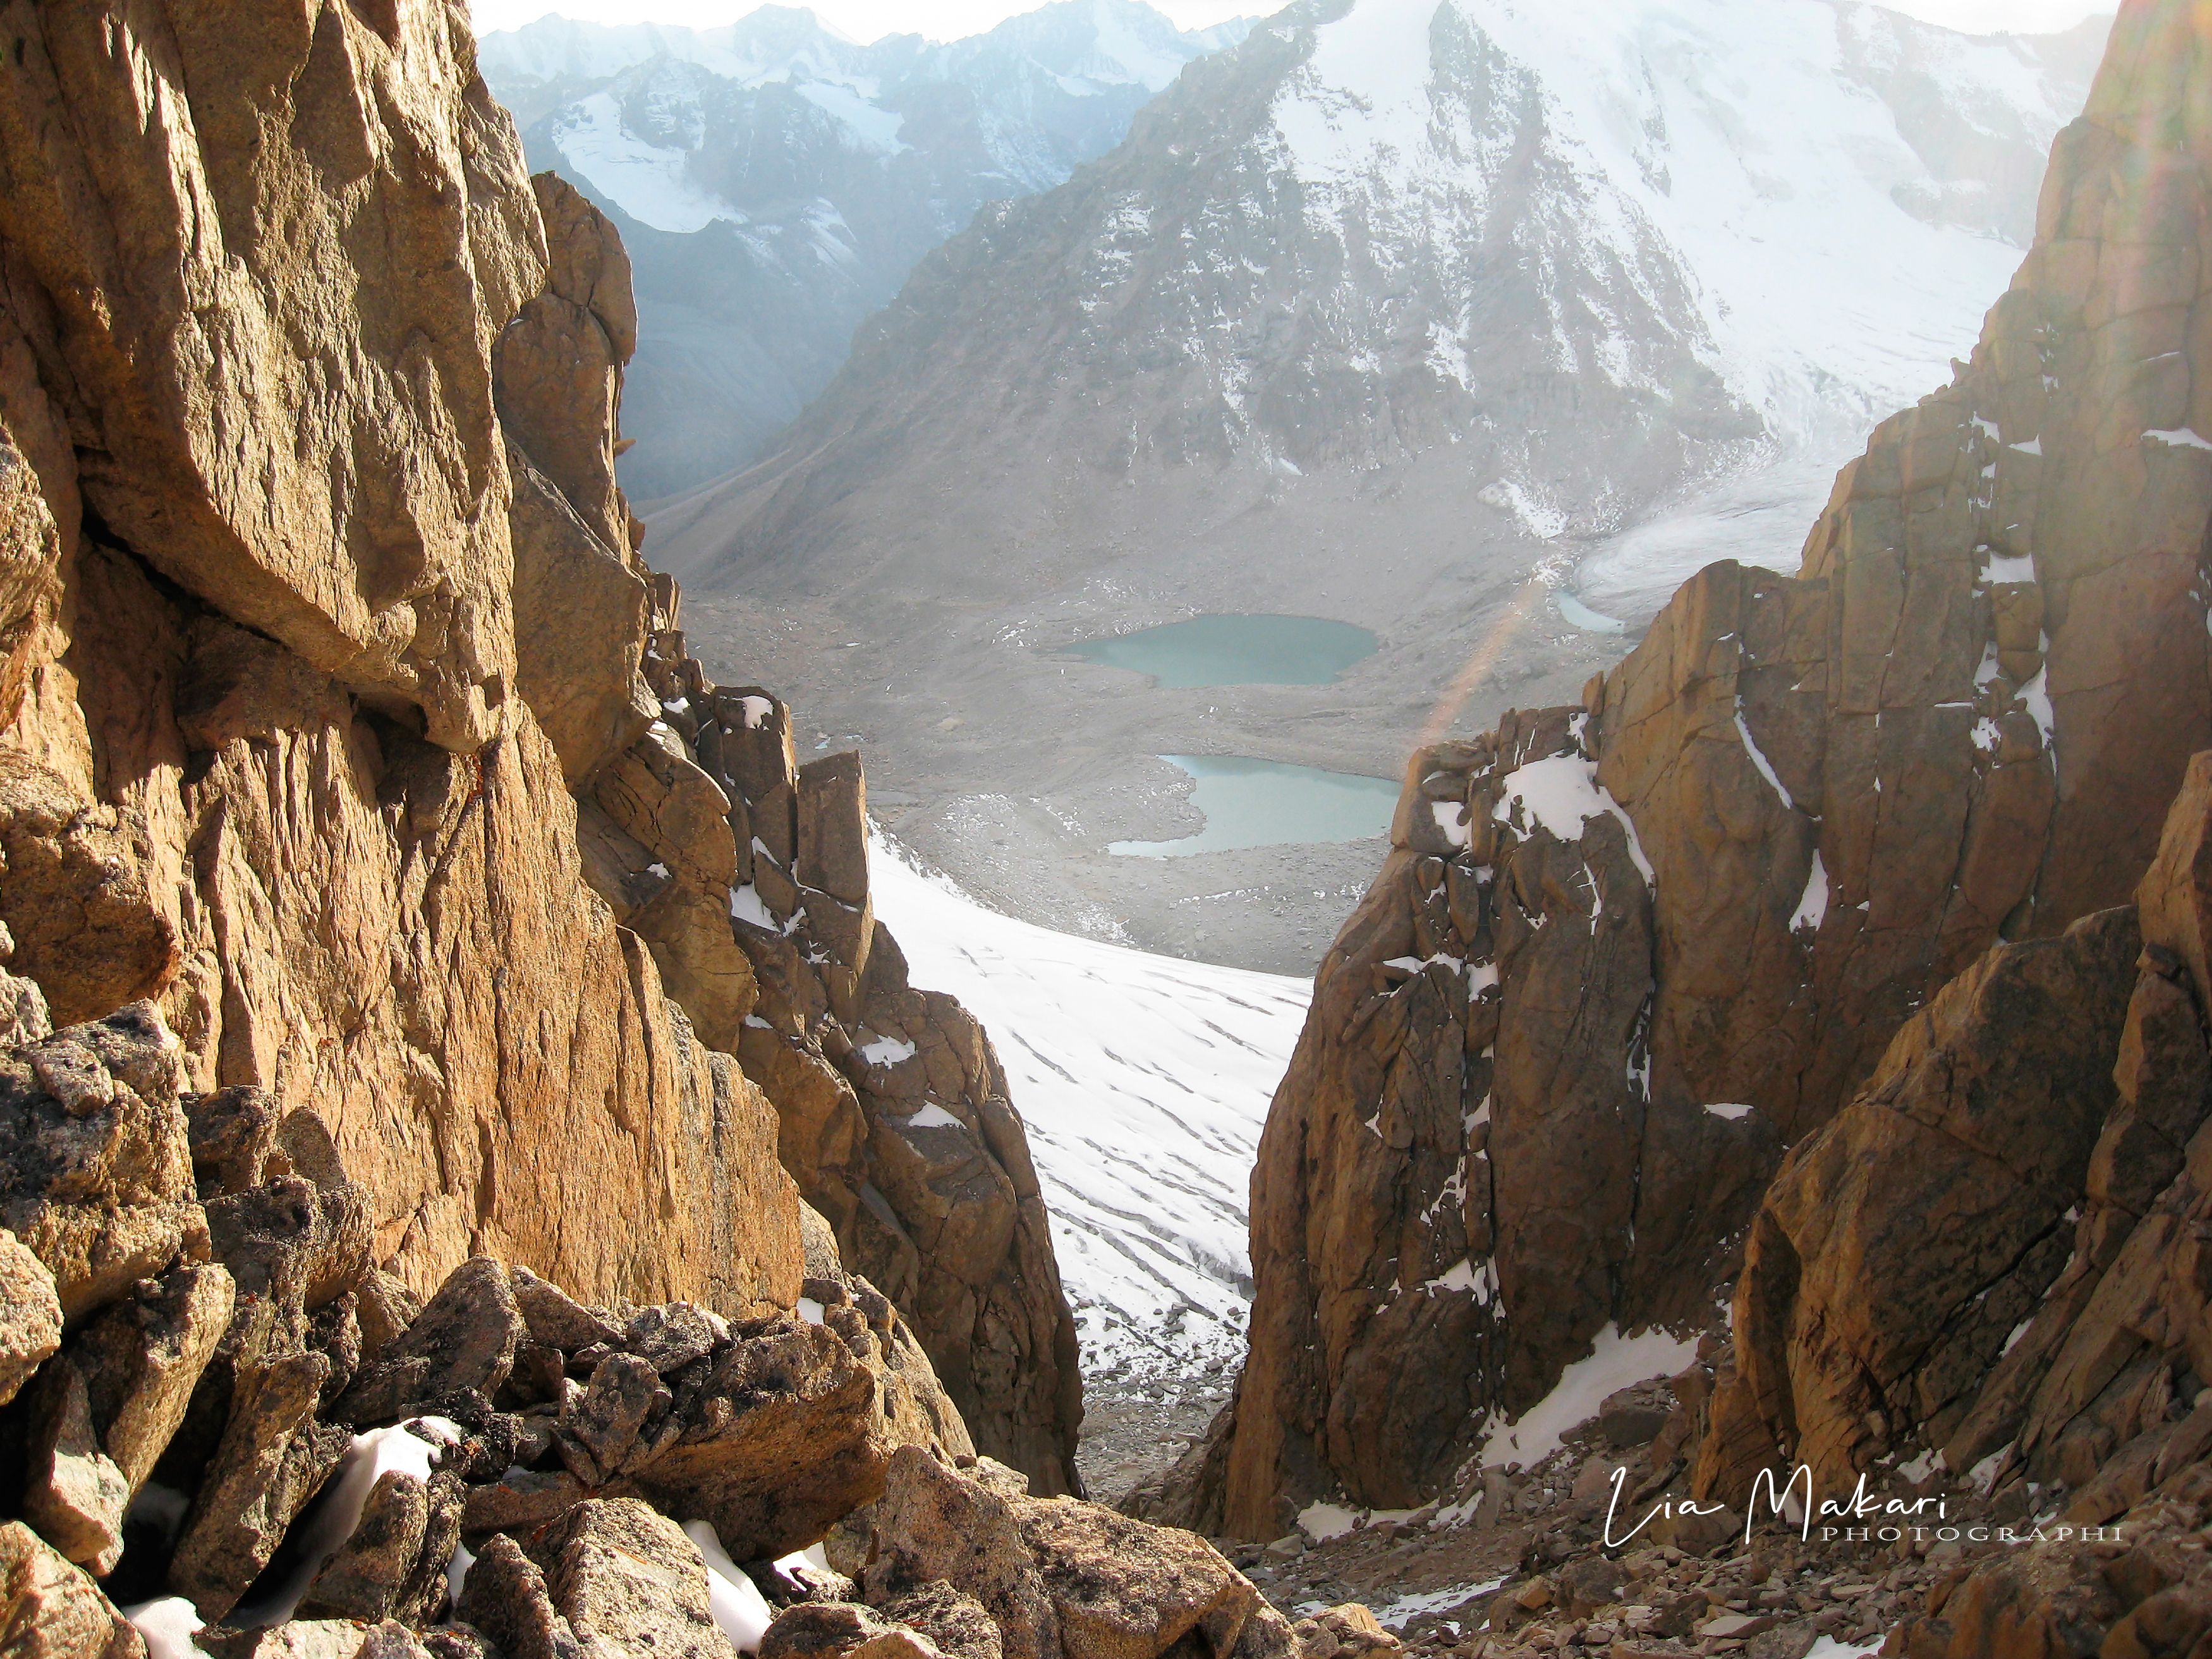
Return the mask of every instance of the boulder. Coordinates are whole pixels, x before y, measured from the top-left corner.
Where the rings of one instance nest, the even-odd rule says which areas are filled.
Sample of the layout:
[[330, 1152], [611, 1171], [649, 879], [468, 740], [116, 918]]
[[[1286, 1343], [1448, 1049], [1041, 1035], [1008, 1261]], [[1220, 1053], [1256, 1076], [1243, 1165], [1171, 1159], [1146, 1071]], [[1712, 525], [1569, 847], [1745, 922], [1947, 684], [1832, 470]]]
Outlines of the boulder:
[[228, 1419], [178, 1541], [169, 1571], [170, 1587], [193, 1602], [204, 1617], [217, 1620], [234, 1607], [268, 1564], [297, 1514], [337, 1468], [352, 1443], [346, 1430], [319, 1422], [314, 1413], [331, 1364], [323, 1353], [290, 1352], [240, 1370], [234, 1384]]
[[392, 1421], [455, 1395], [471, 1393], [487, 1401], [497, 1393], [513, 1367], [515, 1350], [528, 1333], [505, 1268], [492, 1258], [478, 1256], [457, 1267], [417, 1317], [381, 1352], [376, 1364], [349, 1389], [335, 1408], [341, 1419], [360, 1425]]
[[883, 1497], [871, 1513], [872, 1547], [860, 1583], [870, 1604], [881, 1607], [932, 1583], [947, 1583], [981, 1603], [998, 1626], [1005, 1659], [1057, 1659], [1063, 1648], [1054, 1605], [1023, 1535], [1013, 1502], [944, 1467], [921, 1448], [904, 1447], [892, 1455]]
[[150, 888], [145, 827], [119, 808], [88, 802], [59, 775], [16, 750], [0, 750], [0, 852], [10, 877], [0, 900], [0, 915], [15, 943], [9, 968], [38, 986], [54, 1020], [64, 1024], [97, 1018], [120, 1006], [161, 993], [177, 969], [180, 956], [173, 920], [156, 903]]
[[181, 1425], [202, 1375], [230, 1325], [234, 1304], [233, 1276], [221, 1265], [176, 1268], [159, 1279], [142, 1281], [132, 1296], [101, 1313], [71, 1346], [68, 1359], [86, 1377], [91, 1419], [102, 1448], [117, 1466], [134, 1498]]
[[0, 1407], [12, 1400], [43, 1362], [58, 1350], [62, 1331], [62, 1311], [52, 1274], [40, 1259], [5, 1229], [0, 1229]]
[[712, 1616], [708, 1572], [698, 1548], [674, 1522], [633, 1499], [593, 1499], [572, 1508], [532, 1541], [532, 1553], [544, 1565], [545, 1586], [552, 1602], [586, 1649], [602, 1644], [616, 1653], [648, 1652], [671, 1659], [731, 1659], [732, 1650]]
[[543, 1571], [512, 1537], [499, 1533], [485, 1541], [470, 1565], [455, 1611], [458, 1619], [483, 1636], [505, 1659], [580, 1659], [582, 1651], [566, 1618], [554, 1607]]
[[880, 1411], [878, 1371], [830, 1329], [788, 1316], [765, 1322], [722, 1352], [690, 1392], [682, 1437], [631, 1478], [643, 1498], [665, 1511], [705, 1520], [736, 1559], [772, 1559], [814, 1542], [841, 1516], [881, 1493], [892, 1434]]
[[19, 1521], [0, 1522], [0, 1650], [14, 1659], [145, 1659], [145, 1642], [89, 1578], [39, 1539]]
[[1245, 1622], [1262, 1601], [1257, 1590], [1206, 1541], [1193, 1534], [1160, 1528], [1072, 1498], [1048, 1500], [1012, 1499], [1020, 1535], [1035, 1562], [1055, 1616], [1062, 1651], [1071, 1659], [1156, 1659], [1188, 1638], [1217, 1659], [1227, 1659], [1238, 1644]]
[[561, 1452], [572, 1474], [588, 1486], [600, 1485], [622, 1468], [637, 1445], [641, 1431], [656, 1407], [665, 1413], [672, 1400], [653, 1366], [644, 1359], [626, 1352], [607, 1356], [597, 1364], [587, 1388], [567, 1395], [559, 1419]]
[[100, 1577], [111, 1573], [122, 1556], [122, 1521], [131, 1494], [127, 1479], [101, 1449], [93, 1424], [84, 1372], [69, 1357], [42, 1370], [30, 1396], [27, 1433], [27, 1469], [22, 1500], [23, 1517], [66, 1559]]
[[888, 1596], [879, 1608], [884, 1617], [920, 1634], [948, 1659], [1000, 1659], [1003, 1649], [997, 1626], [979, 1601], [948, 1583], [922, 1584], [905, 1594]]
[[733, 936], [727, 896], [702, 891], [687, 882], [672, 881], [629, 915], [625, 922], [647, 941], [668, 994], [684, 1006], [702, 1041], [719, 1051], [735, 1054], [740, 1045], [744, 1021], [758, 1004], [759, 990], [751, 963]]
[[293, 1620], [275, 1626], [251, 1631], [209, 1630], [193, 1638], [210, 1659], [428, 1659], [429, 1650], [413, 1632], [394, 1620], [368, 1626], [354, 1620]]
[[267, 1164], [276, 1146], [282, 1110], [273, 1097], [259, 1088], [240, 1086], [184, 1097], [193, 1167], [204, 1200], [223, 1195], [242, 1195], [261, 1186], [267, 1176]]
[[729, 823], [729, 799], [688, 754], [680, 738], [666, 727], [657, 727], [611, 760], [596, 779], [592, 798], [611, 819], [675, 874], [702, 893], [726, 900], [737, 874], [737, 847]]
[[586, 1307], [526, 1267], [517, 1267], [510, 1270], [510, 1281], [518, 1311], [522, 1315], [531, 1339], [567, 1353], [598, 1344], [613, 1346], [621, 1340], [620, 1329], [599, 1311]]
[[850, 1656], [866, 1654], [869, 1659], [937, 1659], [941, 1651], [928, 1637], [893, 1617], [881, 1616], [865, 1605], [808, 1601], [780, 1612], [762, 1638], [759, 1659], [849, 1659]]
[[178, 1109], [176, 1042], [152, 1005], [140, 1002], [99, 1021], [64, 1030], [29, 1048], [0, 1054], [0, 1218], [50, 1271], [64, 1318], [74, 1321], [123, 1296], [136, 1281], [161, 1273], [190, 1243], [204, 1249], [204, 1221], [195, 1195], [184, 1114]]

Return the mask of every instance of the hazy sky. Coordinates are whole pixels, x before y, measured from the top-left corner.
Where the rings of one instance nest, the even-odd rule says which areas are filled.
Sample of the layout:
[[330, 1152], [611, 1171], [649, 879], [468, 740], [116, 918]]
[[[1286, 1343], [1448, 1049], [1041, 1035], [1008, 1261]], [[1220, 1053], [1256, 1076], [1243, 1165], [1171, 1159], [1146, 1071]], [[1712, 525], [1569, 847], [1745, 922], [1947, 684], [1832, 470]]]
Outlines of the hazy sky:
[[[916, 32], [937, 39], [954, 39], [983, 30], [1006, 17], [1034, 9], [1042, 0], [812, 0], [811, 9], [839, 31], [864, 42], [893, 32]], [[608, 21], [655, 21], [705, 26], [726, 23], [755, 9], [759, 0], [472, 0], [479, 30], [515, 27], [550, 12]], [[2113, 10], [2115, 0], [1887, 0], [1892, 8], [1953, 27], [1977, 31], [2053, 29], [2069, 26], [2096, 11]], [[1273, 9], [1266, 0], [1152, 0], [1152, 3], [1188, 27]]]

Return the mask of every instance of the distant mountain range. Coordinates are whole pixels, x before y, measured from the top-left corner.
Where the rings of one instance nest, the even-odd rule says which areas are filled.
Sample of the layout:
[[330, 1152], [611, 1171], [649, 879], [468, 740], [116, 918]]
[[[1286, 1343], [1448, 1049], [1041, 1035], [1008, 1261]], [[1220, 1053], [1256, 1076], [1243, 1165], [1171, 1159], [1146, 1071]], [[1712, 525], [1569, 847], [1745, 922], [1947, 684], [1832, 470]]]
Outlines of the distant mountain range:
[[[696, 574], [800, 566], [810, 592], [892, 563], [990, 599], [1114, 574], [1147, 586], [1144, 552], [1167, 539], [1158, 515], [1206, 526], [1164, 574], [1181, 585], [1198, 561], [1277, 588], [1350, 526], [1411, 540], [1424, 576], [1498, 538], [1571, 547], [1631, 529], [1689, 490], [1812, 456], [1818, 491], [1836, 459], [1967, 347], [2032, 234], [2044, 156], [2086, 96], [2106, 24], [2056, 37], [1968, 37], [1850, 0], [1637, 0], [1585, 9], [1534, 0], [1301, 0], [1147, 108], [1126, 144], [1057, 191], [992, 211], [924, 265], [769, 465], [684, 514], [672, 557]], [[957, 526], [899, 507], [953, 477], [989, 481], [960, 501]], [[1363, 587], [1355, 608], [1389, 602]]]
[[1194, 58], [1243, 39], [1244, 22], [1188, 33], [1138, 0], [1060, 0], [973, 38], [943, 46], [904, 34], [862, 46], [838, 36], [807, 11], [769, 5], [721, 29], [582, 23], [556, 17], [483, 38], [478, 59], [488, 82], [518, 117], [532, 167], [556, 168], [617, 220], [634, 261], [641, 327], [623, 422], [637, 447], [622, 464], [626, 486], [642, 501], [672, 495], [751, 461], [842, 366], [857, 325], [894, 297], [918, 259], [965, 228], [982, 204], [1049, 189], [1121, 140], [1135, 112]]

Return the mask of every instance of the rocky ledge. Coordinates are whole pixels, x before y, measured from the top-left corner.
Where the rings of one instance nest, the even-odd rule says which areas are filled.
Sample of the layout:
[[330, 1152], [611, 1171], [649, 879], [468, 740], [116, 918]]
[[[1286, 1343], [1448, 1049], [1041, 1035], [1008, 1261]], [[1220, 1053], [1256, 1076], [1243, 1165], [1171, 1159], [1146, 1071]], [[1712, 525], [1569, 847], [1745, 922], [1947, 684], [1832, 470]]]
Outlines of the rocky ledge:
[[907, 1322], [873, 1285], [842, 1267], [828, 1223], [805, 1211], [807, 1273], [798, 1309], [728, 1320], [695, 1303], [587, 1304], [526, 1269], [475, 1256], [422, 1303], [373, 1262], [367, 1194], [349, 1177], [320, 1115], [249, 1088], [190, 1092], [178, 1043], [149, 1002], [52, 1032], [36, 986], [9, 975], [0, 983], [17, 1020], [0, 1070], [0, 1653], [54, 1656], [484, 1659], [600, 1654], [840, 1656], [862, 1649], [878, 1659], [1158, 1659], [1161, 1654], [1290, 1659], [1298, 1639], [1255, 1588], [1207, 1542], [1074, 1499], [1031, 1497], [1026, 1476], [977, 1454]]

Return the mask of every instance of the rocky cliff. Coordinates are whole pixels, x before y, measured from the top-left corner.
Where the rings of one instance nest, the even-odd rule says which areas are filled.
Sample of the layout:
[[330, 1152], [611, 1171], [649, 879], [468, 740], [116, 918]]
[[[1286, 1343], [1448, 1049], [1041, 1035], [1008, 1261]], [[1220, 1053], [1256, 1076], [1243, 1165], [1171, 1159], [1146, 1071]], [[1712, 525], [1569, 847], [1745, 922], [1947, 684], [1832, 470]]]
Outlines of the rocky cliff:
[[[610, 1305], [688, 1301], [740, 1320], [799, 1304], [810, 1198], [934, 1352], [983, 1446], [1023, 1465], [1046, 1492], [1068, 1489], [1079, 1401], [1073, 1338], [1020, 1127], [981, 1032], [952, 1002], [910, 990], [866, 902], [864, 805], [855, 757], [796, 773], [780, 707], [763, 693], [720, 698], [680, 649], [673, 586], [651, 579], [614, 471], [623, 368], [637, 338], [627, 258], [608, 222], [557, 179], [526, 177], [513, 125], [479, 79], [461, 5], [15, 6], [0, 125], [0, 853], [11, 981], [70, 1026], [143, 1002], [175, 1037], [179, 1086], [192, 1101], [259, 1090], [279, 1116], [312, 1107], [346, 1172], [348, 1249], [395, 1283], [427, 1295], [471, 1257], [493, 1256]], [[200, 1208], [165, 1143], [143, 1200], [105, 1221], [23, 1235], [59, 1277], [70, 1328], [133, 1285], [205, 1256]]]
[[[1794, 577], [1721, 563], [1686, 586], [1626, 663], [1591, 683], [1581, 706], [1510, 715], [1495, 732], [1413, 757], [1385, 872], [1324, 960], [1310, 1022], [1271, 1115], [1254, 1182], [1252, 1346], [1234, 1406], [1185, 1470], [1186, 1511], [1266, 1537], [1315, 1497], [1402, 1507], [1437, 1492], [1498, 1422], [1530, 1407], [1610, 1329], [1703, 1328], [1739, 1263], [1734, 1362], [1698, 1478], [1713, 1492], [1739, 1486], [1780, 1446], [1810, 1451], [1826, 1480], [1920, 1443], [1983, 1456], [2021, 1429], [2018, 1400], [1970, 1411], [1978, 1379], [2069, 1259], [2063, 1216], [2089, 1179], [2108, 1193], [2081, 1245], [2100, 1272], [2139, 1215], [2188, 1212], [2164, 1187], [2192, 1127], [2187, 930], [2162, 923], [2140, 983], [2132, 902], [2195, 751], [2212, 742], [2203, 566], [2212, 501], [2203, 240], [2212, 42], [2197, 8], [2145, 0], [2125, 8], [2086, 114], [2059, 138], [2028, 258], [1952, 385], [1883, 426], [1841, 477]], [[2020, 1443], [2049, 1443], [2135, 1350], [2114, 1340]], [[2013, 1373], [2043, 1365], [2066, 1334], [2009, 1349]], [[2182, 1340], [2171, 1320], [2135, 1346]]]

